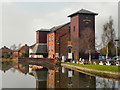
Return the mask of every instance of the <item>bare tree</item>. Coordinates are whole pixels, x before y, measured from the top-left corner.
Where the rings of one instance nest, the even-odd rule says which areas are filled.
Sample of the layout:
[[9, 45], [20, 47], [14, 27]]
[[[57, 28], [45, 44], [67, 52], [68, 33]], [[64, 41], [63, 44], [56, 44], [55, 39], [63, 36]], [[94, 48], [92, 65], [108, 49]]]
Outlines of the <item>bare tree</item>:
[[102, 38], [102, 42], [103, 46], [106, 46], [107, 47], [106, 58], [108, 58], [108, 54], [109, 52], [108, 51], [109, 47], [108, 49], [108, 44], [109, 42], [113, 42], [114, 44], [115, 32], [113, 26], [113, 21], [112, 17], [110, 17], [108, 22], [103, 25], [103, 31]]
[[20, 45], [19, 43], [17, 48], [20, 48], [21, 47], [21, 43]]
[[86, 48], [85, 54], [86, 53], [90, 54], [89, 55], [89, 60], [91, 63], [91, 53], [95, 51], [95, 38], [94, 31], [92, 29], [88, 28], [87, 28], [81, 32], [82, 37], [84, 42], [83, 41], [84, 45], [84, 48]]
[[16, 44], [14, 44], [9, 47], [11, 48], [9, 49], [16, 50], [17, 47]]
[[10, 46], [10, 49], [15, 50], [21, 47], [21, 44], [18, 44], [18, 46], [15, 44], [14, 44]]

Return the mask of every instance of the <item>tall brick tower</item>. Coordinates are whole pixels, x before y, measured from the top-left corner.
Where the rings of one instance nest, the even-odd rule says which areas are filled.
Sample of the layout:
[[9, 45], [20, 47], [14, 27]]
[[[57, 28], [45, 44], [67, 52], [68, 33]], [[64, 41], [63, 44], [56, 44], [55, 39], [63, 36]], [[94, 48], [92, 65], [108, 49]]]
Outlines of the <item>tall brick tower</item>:
[[[88, 29], [89, 30], [92, 32], [91, 36], [93, 36], [93, 48], [91, 49], [94, 49], [94, 56], [95, 54], [95, 15], [99, 15], [97, 13], [93, 13], [93, 12], [86, 10], [82, 9], [68, 16], [69, 18], [70, 16], [70, 28], [71, 34], [72, 48], [71, 52], [73, 53], [74, 57], [74, 59], [79, 59], [80, 57], [83, 58], [88, 58], [88, 53], [87, 48], [88, 44], [84, 41], [86, 41], [85, 37], [86, 37], [85, 33], [89, 33]], [[86, 32], [83, 31], [87, 30], [86, 31]]]

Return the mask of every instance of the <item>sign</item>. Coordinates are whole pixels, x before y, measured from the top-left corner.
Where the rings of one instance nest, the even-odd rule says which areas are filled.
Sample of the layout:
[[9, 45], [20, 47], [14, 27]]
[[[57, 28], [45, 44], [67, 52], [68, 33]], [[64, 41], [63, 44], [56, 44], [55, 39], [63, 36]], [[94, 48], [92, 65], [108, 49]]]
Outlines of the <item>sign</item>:
[[68, 41], [68, 48], [72, 48], [72, 41]]
[[73, 46], [68, 46], [69, 49], [73, 48], [71, 47]]
[[68, 53], [68, 59], [72, 59], [72, 53]]
[[68, 71], [68, 77], [72, 77], [73, 72], [72, 71]]

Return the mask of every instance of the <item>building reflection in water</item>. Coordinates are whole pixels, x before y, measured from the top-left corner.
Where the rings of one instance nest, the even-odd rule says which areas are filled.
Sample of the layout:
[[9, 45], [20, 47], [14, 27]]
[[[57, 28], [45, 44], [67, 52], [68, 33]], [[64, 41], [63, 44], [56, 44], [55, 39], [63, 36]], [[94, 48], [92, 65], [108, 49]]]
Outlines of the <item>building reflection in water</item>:
[[10, 69], [10, 68], [14, 68], [20, 72], [26, 75], [27, 75], [27, 73], [30, 75], [34, 76], [36, 80], [36, 90], [39, 90], [39, 88], [93, 88], [91, 89], [100, 88], [120, 88], [120, 82], [118, 81], [111, 80], [97, 77], [95, 77], [85, 74], [62, 67], [58, 67], [52, 66], [52, 68], [48, 67], [41, 66], [37, 65], [30, 65], [18, 63], [18, 65], [14, 65], [12, 66], [4, 64], [2, 67], [4, 67], [0, 70], [5, 71], [6, 71]]

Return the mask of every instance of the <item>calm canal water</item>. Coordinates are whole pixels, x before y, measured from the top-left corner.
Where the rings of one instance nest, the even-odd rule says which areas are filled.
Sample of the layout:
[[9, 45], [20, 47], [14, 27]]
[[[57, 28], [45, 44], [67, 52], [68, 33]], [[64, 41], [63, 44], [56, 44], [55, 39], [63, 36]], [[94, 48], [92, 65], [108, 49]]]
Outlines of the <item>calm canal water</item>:
[[44, 66], [35, 65], [25, 64], [17, 63], [13, 63], [7, 62], [9, 63], [4, 63], [2, 64], [2, 68], [0, 72], [2, 72], [2, 88], [95, 88], [93, 89], [100, 88], [114, 88], [112, 89], [118, 88], [116, 89], [120, 90], [120, 81], [117, 80], [107, 79], [100, 77], [96, 77], [85, 74], [62, 67], [48, 66], [42, 65]]

